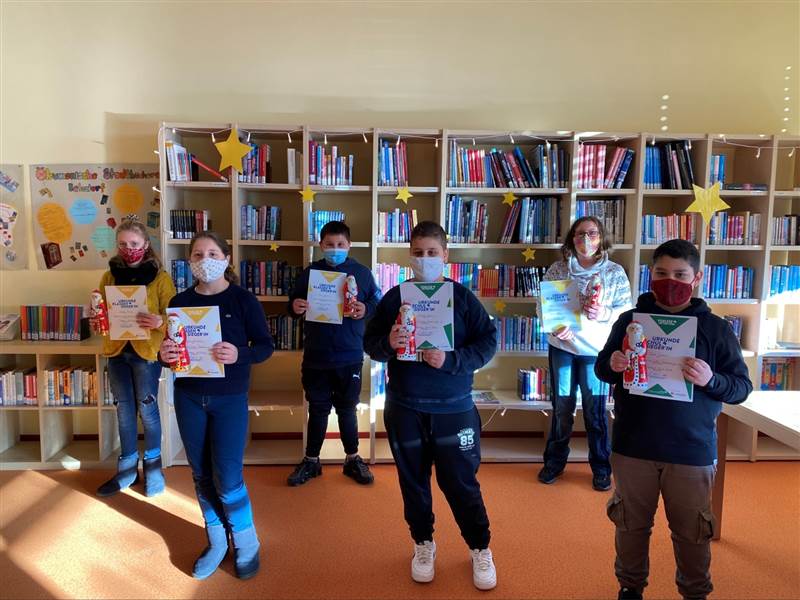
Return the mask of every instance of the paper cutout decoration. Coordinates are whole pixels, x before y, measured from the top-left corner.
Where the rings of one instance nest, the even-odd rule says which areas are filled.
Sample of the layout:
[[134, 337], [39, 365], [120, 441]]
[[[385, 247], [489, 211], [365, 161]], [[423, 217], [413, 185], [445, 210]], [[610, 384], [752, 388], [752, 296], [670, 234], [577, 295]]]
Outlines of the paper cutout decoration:
[[143, 204], [143, 198], [140, 189], [133, 185], [127, 183], [120, 186], [114, 193], [112, 199], [113, 204], [118, 211], [124, 214], [138, 213]]
[[414, 195], [410, 193], [408, 186], [398, 188], [397, 193], [395, 199], [403, 201], [407, 206], [408, 200]]
[[277, 243], [273, 243], [269, 245], [269, 249], [270, 251], [277, 252], [279, 248], [279, 246]]
[[510, 206], [512, 206], [516, 199], [514, 193], [509, 191], [510, 192], [506, 192], [503, 196], [503, 200], [502, 204], [506, 204]]
[[63, 207], [59, 204], [47, 202], [41, 205], [37, 213], [37, 221], [48, 241], [58, 243], [64, 243], [72, 237], [72, 223]]
[[314, 202], [314, 197], [316, 193], [310, 187], [306, 186], [304, 189], [299, 192], [302, 198], [302, 202]]
[[243, 171], [242, 164], [242, 160], [251, 150], [250, 146], [241, 142], [238, 136], [238, 132], [236, 128], [232, 128], [229, 135], [228, 139], [222, 142], [216, 142], [215, 145], [221, 156], [219, 171], [222, 171], [229, 166], [240, 173]]
[[506, 303], [499, 299], [495, 301], [494, 306], [496, 312], [501, 314], [504, 313], [506, 307]]
[[531, 248], [526, 248], [523, 252], [522, 250], [522, 255], [525, 259], [526, 262], [533, 260], [535, 255], [535, 250]]
[[687, 208], [685, 212], [701, 213], [704, 223], [708, 226], [712, 217], [715, 212], [731, 207], [720, 198], [720, 182], [716, 182], [713, 186], [705, 189], [693, 184], [694, 195], [695, 199]]

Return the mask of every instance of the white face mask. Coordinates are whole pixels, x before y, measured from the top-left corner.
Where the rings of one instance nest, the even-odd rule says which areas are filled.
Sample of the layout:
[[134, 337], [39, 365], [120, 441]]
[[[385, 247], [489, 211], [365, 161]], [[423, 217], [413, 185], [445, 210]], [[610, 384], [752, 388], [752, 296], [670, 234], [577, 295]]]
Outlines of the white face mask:
[[444, 262], [443, 258], [438, 256], [422, 257], [416, 257], [412, 256], [410, 259], [410, 264], [413, 272], [416, 279], [423, 282], [434, 282], [442, 276], [444, 266]]
[[203, 283], [209, 283], [217, 280], [223, 276], [228, 265], [228, 260], [222, 260], [206, 257], [199, 261], [190, 263], [191, 273]]

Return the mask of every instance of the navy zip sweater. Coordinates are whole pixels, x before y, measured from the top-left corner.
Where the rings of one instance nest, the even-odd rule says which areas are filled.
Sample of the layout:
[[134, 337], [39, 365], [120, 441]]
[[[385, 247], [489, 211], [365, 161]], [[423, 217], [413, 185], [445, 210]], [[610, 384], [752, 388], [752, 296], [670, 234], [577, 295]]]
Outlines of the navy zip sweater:
[[470, 410], [474, 403], [471, 396], [474, 372], [490, 361], [496, 352], [497, 336], [496, 327], [479, 301], [469, 289], [453, 281], [454, 309], [454, 351], [448, 352], [441, 368], [437, 369], [424, 362], [397, 361], [395, 351], [389, 346], [389, 333], [396, 320], [401, 304], [400, 286], [396, 286], [388, 291], [378, 306], [375, 315], [368, 324], [364, 338], [364, 348], [373, 360], [388, 363], [387, 403], [394, 402], [407, 408], [421, 412], [439, 414], [454, 414]]
[[[612, 437], [612, 450], [625, 456], [654, 461], [699, 466], [712, 465], [717, 457], [716, 419], [721, 411], [722, 403], [737, 404], [745, 400], [753, 389], [739, 344], [729, 323], [712, 313], [704, 300], [693, 298], [689, 307], [678, 313], [669, 313], [658, 306], [652, 293], [648, 292], [639, 297], [636, 308], [622, 314], [613, 327], [609, 337], [595, 364], [595, 374], [603, 381], [614, 384], [615, 416]], [[697, 317], [697, 335], [696, 358], [703, 360], [710, 366], [713, 376], [706, 386], [694, 386], [692, 403], [631, 395], [622, 385], [622, 374], [610, 370], [610, 357], [614, 351], [621, 350], [626, 328], [631, 321], [633, 312], [660, 314], [672, 314]]]
[[222, 340], [237, 347], [238, 355], [236, 363], [224, 365], [225, 371], [225, 378], [205, 378], [187, 377], [175, 378], [174, 387], [197, 395], [231, 395], [249, 392], [250, 365], [265, 361], [272, 355], [274, 348], [262, 306], [253, 294], [238, 285], [230, 284], [228, 288], [219, 294], [203, 295], [196, 292], [194, 287], [175, 295], [169, 303], [170, 307], [186, 307], [219, 306]]
[[365, 322], [373, 315], [381, 297], [380, 291], [370, 270], [353, 259], [347, 258], [343, 263], [335, 267], [330, 265], [323, 259], [314, 262], [308, 267], [304, 269], [289, 297], [288, 313], [295, 318], [300, 316], [293, 311], [292, 304], [296, 298], [307, 299], [309, 273], [312, 269], [345, 273], [356, 278], [358, 289], [358, 301], [366, 305], [366, 315], [361, 319], [344, 318], [341, 325], [305, 321], [304, 326], [304, 352], [302, 366], [315, 369], [331, 369], [363, 362], [363, 337], [365, 329]]

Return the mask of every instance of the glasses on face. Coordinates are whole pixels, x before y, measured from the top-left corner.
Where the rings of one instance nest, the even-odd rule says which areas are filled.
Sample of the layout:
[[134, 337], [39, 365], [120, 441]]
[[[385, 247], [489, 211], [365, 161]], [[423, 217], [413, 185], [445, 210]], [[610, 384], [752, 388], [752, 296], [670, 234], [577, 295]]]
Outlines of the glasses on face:
[[576, 240], [587, 236], [590, 240], [595, 240], [599, 239], [600, 235], [599, 231], [595, 230], [592, 231], [576, 232], [574, 236]]

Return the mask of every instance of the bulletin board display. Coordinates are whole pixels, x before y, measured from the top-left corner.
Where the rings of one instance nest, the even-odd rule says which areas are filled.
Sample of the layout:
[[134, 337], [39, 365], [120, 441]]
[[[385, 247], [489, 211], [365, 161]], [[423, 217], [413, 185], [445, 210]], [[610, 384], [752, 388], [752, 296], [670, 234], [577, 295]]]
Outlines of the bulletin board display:
[[148, 164], [67, 164], [35, 165], [30, 166], [31, 198], [34, 242], [39, 268], [50, 270], [90, 270], [107, 268], [108, 260], [116, 254], [115, 229], [127, 215], [135, 215], [148, 229], [154, 249], [160, 253], [159, 242], [160, 214], [158, 194], [154, 188], [158, 185], [159, 173], [158, 163]]
[[19, 270], [28, 268], [28, 252], [27, 227], [25, 209], [24, 165], [0, 164], [0, 265], [3, 270]]

